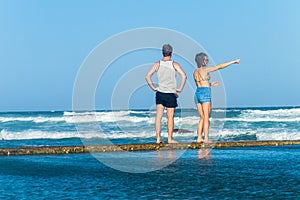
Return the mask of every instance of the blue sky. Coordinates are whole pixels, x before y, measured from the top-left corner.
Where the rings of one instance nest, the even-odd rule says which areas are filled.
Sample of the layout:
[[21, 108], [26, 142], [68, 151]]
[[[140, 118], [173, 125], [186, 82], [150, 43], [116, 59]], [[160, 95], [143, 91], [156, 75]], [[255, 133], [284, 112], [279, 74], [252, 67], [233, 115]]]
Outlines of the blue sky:
[[[149, 27], [158, 27], [177, 31], [186, 35], [202, 45], [216, 63], [220, 63], [237, 58], [241, 58], [241, 64], [227, 68], [220, 72], [226, 92], [227, 107], [254, 106], [299, 106], [300, 102], [299, 84], [300, 62], [298, 54], [300, 50], [300, 1], [296, 0], [221, 0], [161, 1], [157, 0], [147, 1], [137, 1], [129, 0], [125, 1], [113, 0], [109, 1], [49, 0], [42, 1], [0, 0], [0, 90], [1, 94], [0, 105], [0, 111], [71, 110], [73, 89], [77, 74], [83, 62], [95, 47], [109, 38], [122, 32], [138, 28]], [[115, 84], [115, 83], [102, 84], [96, 96], [96, 109], [102, 109], [109, 108], [111, 95], [109, 85], [106, 89], [104, 85]], [[156, 52], [149, 52], [149, 56], [127, 57], [127, 63], [135, 62], [135, 66], [141, 64], [150, 63], [160, 59], [160, 54]], [[145, 94], [146, 99], [137, 96], [130, 100], [132, 104], [147, 108], [153, 103], [152, 94], [150, 88]], [[128, 64], [126, 70], [132, 70]], [[192, 78], [189, 71], [188, 79]]]

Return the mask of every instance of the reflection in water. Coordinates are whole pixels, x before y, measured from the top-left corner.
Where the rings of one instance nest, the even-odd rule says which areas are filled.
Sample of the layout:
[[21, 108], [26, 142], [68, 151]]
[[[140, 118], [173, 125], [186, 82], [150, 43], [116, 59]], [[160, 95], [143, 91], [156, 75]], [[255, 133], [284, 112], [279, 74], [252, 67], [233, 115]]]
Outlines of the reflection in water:
[[[173, 162], [174, 161], [179, 158], [183, 155], [183, 152], [174, 150], [160, 150], [155, 152], [157, 152], [157, 158], [160, 159], [160, 162], [162, 159], [166, 159]], [[211, 153], [210, 153], [212, 149], [210, 148], [200, 148], [202, 149], [198, 149], [196, 154], [195, 156], [199, 159], [211, 160]]]
[[198, 150], [198, 159], [203, 159], [208, 160], [212, 159], [210, 157], [210, 153], [211, 149], [209, 148], [202, 148]]
[[172, 150], [168, 150], [170, 151], [157, 151], [157, 158], [162, 158], [175, 159], [173, 158], [177, 159], [179, 155], [175, 155], [174, 151]]

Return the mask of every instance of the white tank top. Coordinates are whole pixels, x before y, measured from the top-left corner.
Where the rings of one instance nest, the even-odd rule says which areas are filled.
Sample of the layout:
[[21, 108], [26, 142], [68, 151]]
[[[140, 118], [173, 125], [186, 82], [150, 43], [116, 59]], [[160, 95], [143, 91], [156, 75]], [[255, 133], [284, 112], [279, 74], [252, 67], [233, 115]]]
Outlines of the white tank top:
[[157, 71], [158, 85], [158, 90], [159, 92], [168, 93], [176, 93], [176, 71], [173, 66], [173, 61], [160, 61], [159, 67]]

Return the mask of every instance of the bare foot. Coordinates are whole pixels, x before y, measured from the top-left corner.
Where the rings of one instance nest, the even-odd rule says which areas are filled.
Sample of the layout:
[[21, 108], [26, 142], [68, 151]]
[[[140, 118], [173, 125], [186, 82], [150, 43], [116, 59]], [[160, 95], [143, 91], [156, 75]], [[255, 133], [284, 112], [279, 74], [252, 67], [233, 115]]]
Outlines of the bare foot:
[[156, 144], [163, 144], [164, 142], [160, 139], [156, 141]]
[[177, 141], [173, 140], [168, 140], [168, 143], [170, 144], [179, 143]]
[[199, 137], [196, 141], [196, 143], [203, 143], [204, 141], [201, 137], [199, 140]]
[[213, 143], [212, 142], [208, 140], [204, 140], [204, 143], [209, 144]]

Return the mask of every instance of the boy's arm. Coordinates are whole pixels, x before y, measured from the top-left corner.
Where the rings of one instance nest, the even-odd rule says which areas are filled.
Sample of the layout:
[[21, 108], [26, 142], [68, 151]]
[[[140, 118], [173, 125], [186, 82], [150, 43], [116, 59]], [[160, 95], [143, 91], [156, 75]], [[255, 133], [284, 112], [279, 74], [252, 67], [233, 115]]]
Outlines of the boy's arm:
[[173, 67], [174, 65], [175, 70], [180, 74], [181, 78], [181, 83], [179, 87], [176, 91], [179, 93], [182, 91], [186, 81], [186, 75], [185, 73], [179, 64], [180, 63], [174, 62]]
[[157, 61], [156, 63], [154, 63], [148, 72], [145, 78], [146, 78], [146, 80], [149, 86], [153, 91], [157, 91], [157, 87], [154, 86], [152, 81], [151, 78], [153, 74], [157, 71], [159, 64]]

